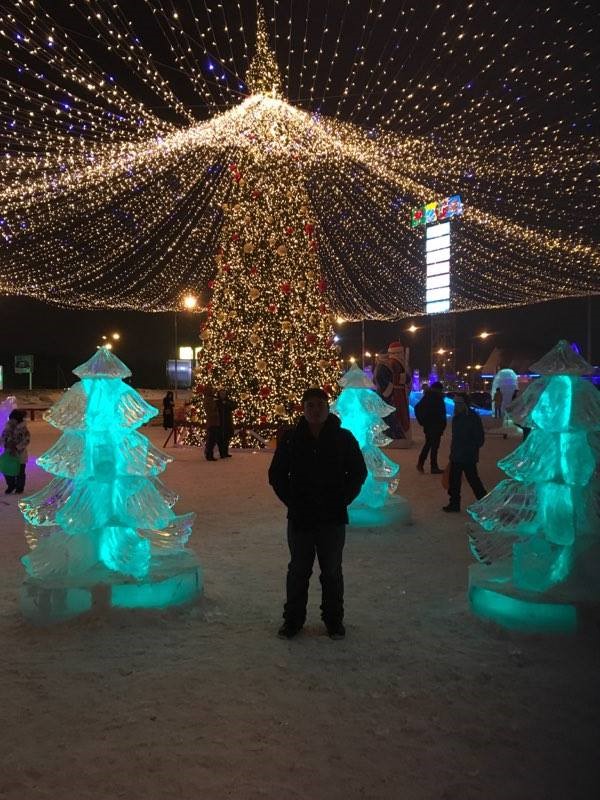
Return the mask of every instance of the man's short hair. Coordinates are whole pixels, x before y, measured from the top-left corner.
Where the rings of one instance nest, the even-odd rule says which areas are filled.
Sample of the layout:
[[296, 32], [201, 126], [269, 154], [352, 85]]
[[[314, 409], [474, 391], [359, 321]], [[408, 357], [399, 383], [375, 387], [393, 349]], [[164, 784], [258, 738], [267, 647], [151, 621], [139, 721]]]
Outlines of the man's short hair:
[[431, 384], [430, 388], [432, 389], [439, 390], [443, 390], [443, 385], [440, 381], [436, 381]]
[[312, 387], [307, 389], [302, 396], [302, 403], [314, 398], [315, 399], [320, 399], [328, 402], [329, 400], [327, 393], [323, 389], [316, 387]]

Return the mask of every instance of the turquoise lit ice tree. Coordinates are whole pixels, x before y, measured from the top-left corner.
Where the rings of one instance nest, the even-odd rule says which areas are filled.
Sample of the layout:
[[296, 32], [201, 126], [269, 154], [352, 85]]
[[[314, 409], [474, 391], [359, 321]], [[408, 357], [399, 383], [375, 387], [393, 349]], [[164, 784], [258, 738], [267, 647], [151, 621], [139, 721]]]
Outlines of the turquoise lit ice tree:
[[102, 347], [88, 361], [73, 371], [80, 378], [45, 415], [46, 421], [63, 432], [57, 442], [37, 460], [39, 465], [56, 477], [40, 491], [23, 499], [19, 504], [26, 521], [26, 536], [31, 552], [22, 559], [27, 575], [22, 594], [22, 610], [30, 620], [43, 624], [102, 607], [161, 608], [190, 602], [201, 590], [200, 570], [194, 554], [186, 548], [195, 514], [176, 515], [172, 509], [178, 498], [157, 477], [172, 460], [136, 430], [159, 412], [123, 381], [132, 373], [114, 354]]
[[409, 521], [410, 511], [407, 501], [393, 493], [397, 490], [399, 466], [382, 452], [381, 448], [392, 441], [384, 433], [388, 426], [384, 419], [395, 409], [382, 400], [368, 376], [355, 364], [338, 382], [342, 387], [342, 391], [331, 407], [332, 412], [339, 416], [343, 427], [351, 431], [357, 440], [362, 452], [369, 473], [359, 495], [349, 507], [350, 524], [356, 526], [378, 526], [400, 521]]
[[474, 612], [510, 627], [531, 630], [573, 630], [577, 623], [578, 611], [587, 605], [597, 605], [600, 601], [600, 395], [591, 382], [580, 377], [592, 372], [592, 367], [563, 340], [530, 369], [540, 375], [508, 409], [512, 419], [531, 432], [516, 450], [497, 463], [509, 477], [501, 482], [483, 499], [470, 506], [468, 512], [484, 531], [471, 536], [471, 548], [480, 562], [470, 568], [470, 600]]

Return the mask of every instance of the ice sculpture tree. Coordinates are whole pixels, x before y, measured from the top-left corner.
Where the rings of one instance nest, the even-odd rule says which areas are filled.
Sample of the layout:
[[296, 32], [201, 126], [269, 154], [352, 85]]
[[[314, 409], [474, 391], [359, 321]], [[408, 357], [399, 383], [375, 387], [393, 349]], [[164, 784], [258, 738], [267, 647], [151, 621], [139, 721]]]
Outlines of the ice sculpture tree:
[[[593, 370], [565, 341], [561, 342], [530, 369], [541, 374], [510, 407], [509, 412], [514, 422], [531, 429], [531, 433], [516, 450], [497, 464], [510, 477], [500, 482], [486, 497], [469, 507], [468, 512], [491, 538], [483, 534], [472, 537], [472, 549], [481, 562], [470, 569], [470, 601], [475, 612], [510, 627], [532, 630], [571, 630], [575, 628], [579, 609], [600, 602], [600, 392], [581, 376]], [[502, 537], [510, 537], [503, 550]], [[489, 557], [495, 551], [499, 558]]]
[[353, 433], [361, 449], [368, 471], [368, 475], [360, 493], [348, 509], [351, 526], [377, 526], [410, 519], [410, 509], [406, 500], [394, 494], [398, 484], [399, 465], [387, 457], [380, 448], [392, 441], [383, 433], [388, 427], [383, 418], [387, 417], [393, 408], [381, 399], [367, 375], [358, 366], [354, 366], [338, 381], [343, 390], [331, 407], [331, 411], [340, 417], [342, 425]]
[[45, 415], [46, 421], [64, 432], [57, 442], [36, 462], [56, 477], [43, 489], [18, 503], [26, 520], [26, 539], [32, 551], [22, 559], [27, 575], [22, 594], [22, 608], [26, 617], [41, 624], [74, 616], [95, 607], [160, 608], [191, 602], [201, 591], [200, 567], [193, 553], [186, 549], [195, 514], [176, 515], [172, 509], [178, 498], [157, 477], [172, 460], [136, 430], [159, 412], [122, 380], [132, 373], [114, 354], [102, 347], [88, 361], [73, 371], [80, 378]]

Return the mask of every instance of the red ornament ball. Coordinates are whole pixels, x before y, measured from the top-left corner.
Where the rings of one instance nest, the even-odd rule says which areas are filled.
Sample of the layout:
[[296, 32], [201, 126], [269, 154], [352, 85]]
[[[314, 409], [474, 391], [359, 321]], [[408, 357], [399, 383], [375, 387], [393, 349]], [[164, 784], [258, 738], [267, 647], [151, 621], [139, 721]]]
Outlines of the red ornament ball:
[[289, 294], [291, 290], [291, 284], [288, 282], [284, 282], [280, 284], [280, 291], [284, 294]]
[[268, 397], [271, 393], [271, 388], [268, 386], [263, 386], [259, 391], [260, 397], [264, 398]]

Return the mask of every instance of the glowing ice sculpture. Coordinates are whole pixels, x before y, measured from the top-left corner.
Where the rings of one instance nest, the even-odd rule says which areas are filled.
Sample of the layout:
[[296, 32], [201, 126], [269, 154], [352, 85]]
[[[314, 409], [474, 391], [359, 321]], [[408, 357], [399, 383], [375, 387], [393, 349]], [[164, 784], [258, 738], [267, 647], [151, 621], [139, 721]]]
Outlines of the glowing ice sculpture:
[[[518, 424], [531, 429], [531, 433], [516, 450], [497, 463], [509, 477], [502, 481], [485, 497], [469, 507], [468, 512], [486, 533], [471, 535], [471, 550], [480, 562], [470, 568], [469, 591], [473, 611], [507, 626], [525, 630], [572, 630], [576, 627], [578, 610], [586, 606], [597, 606], [600, 602], [600, 394], [593, 384], [580, 376], [593, 372], [591, 366], [572, 350], [568, 342], [561, 340], [552, 350], [530, 368], [541, 375], [509, 407], [511, 418]], [[511, 546], [509, 551], [498, 544], [501, 537], [507, 537]], [[497, 559], [486, 557], [493, 550], [502, 555]]]
[[399, 465], [387, 457], [380, 448], [393, 441], [383, 433], [388, 427], [383, 418], [389, 415], [393, 408], [381, 399], [367, 375], [356, 364], [338, 381], [343, 390], [331, 407], [332, 412], [339, 416], [343, 427], [351, 431], [357, 440], [362, 452], [368, 471], [368, 475], [359, 495], [349, 507], [350, 524], [356, 526], [379, 526], [397, 522], [406, 522], [410, 520], [410, 509], [406, 499], [393, 494], [397, 490]]
[[159, 413], [122, 380], [132, 374], [126, 366], [106, 348], [100, 348], [88, 361], [73, 371], [80, 379], [44, 416], [47, 422], [64, 432], [58, 441], [38, 459], [38, 464], [56, 477], [43, 489], [21, 500], [19, 506], [26, 520], [26, 539], [31, 551], [22, 561], [28, 575], [22, 591], [22, 611], [28, 619], [42, 624], [74, 616], [95, 607], [160, 608], [191, 602], [201, 591], [201, 575], [195, 555], [185, 547], [191, 532], [195, 514], [176, 515], [172, 510], [177, 498], [157, 477], [172, 459], [135, 430]]

